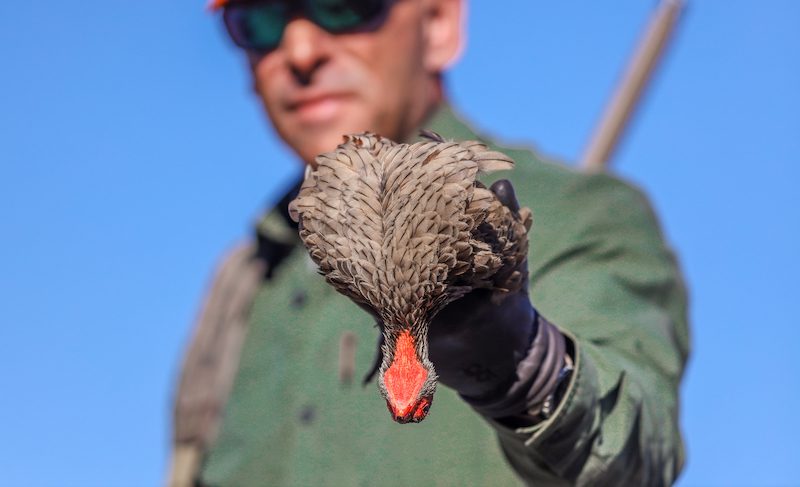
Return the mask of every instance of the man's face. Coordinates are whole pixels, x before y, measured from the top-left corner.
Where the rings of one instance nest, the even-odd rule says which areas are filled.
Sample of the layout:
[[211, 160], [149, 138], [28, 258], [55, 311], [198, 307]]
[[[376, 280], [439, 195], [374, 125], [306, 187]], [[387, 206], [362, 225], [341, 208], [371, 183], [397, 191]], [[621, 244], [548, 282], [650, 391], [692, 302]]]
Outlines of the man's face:
[[397, 0], [380, 26], [372, 31], [342, 34], [330, 34], [307, 19], [300, 17], [288, 22], [279, 47], [265, 55], [250, 54], [254, 83], [274, 126], [281, 138], [287, 142], [304, 161], [311, 162], [317, 154], [331, 150], [340, 143], [344, 134], [366, 131], [372, 131], [396, 140], [404, 138], [420, 123], [440, 99], [438, 75], [457, 53], [460, 41], [460, 6], [458, 0]]

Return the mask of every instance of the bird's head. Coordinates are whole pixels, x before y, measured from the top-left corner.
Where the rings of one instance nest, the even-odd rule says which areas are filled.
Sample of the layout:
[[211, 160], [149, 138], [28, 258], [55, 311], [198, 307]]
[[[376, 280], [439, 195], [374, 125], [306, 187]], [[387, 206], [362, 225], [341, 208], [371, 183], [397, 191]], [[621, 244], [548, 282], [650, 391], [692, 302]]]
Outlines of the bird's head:
[[417, 338], [409, 329], [404, 329], [397, 334], [385, 339], [384, 352], [384, 358], [379, 378], [379, 386], [393, 419], [399, 423], [420, 422], [426, 417], [431, 406], [436, 385], [436, 373], [424, 350], [424, 339]]

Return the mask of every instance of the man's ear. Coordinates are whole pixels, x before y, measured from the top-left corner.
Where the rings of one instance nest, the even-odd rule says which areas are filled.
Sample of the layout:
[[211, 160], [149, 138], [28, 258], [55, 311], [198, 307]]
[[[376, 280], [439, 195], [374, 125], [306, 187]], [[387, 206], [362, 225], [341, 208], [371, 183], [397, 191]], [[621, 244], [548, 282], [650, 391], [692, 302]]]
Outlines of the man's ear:
[[462, 51], [465, 40], [464, 9], [465, 10], [464, 0], [427, 0], [426, 5], [426, 21], [424, 25], [426, 46], [425, 57], [425, 68], [432, 72], [440, 73], [457, 60]]

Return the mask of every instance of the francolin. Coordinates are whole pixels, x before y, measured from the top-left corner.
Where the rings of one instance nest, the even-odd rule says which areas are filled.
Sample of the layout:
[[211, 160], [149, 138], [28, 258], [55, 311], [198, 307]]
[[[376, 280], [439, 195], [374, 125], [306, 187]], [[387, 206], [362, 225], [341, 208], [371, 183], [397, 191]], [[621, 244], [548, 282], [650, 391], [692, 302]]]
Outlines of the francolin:
[[517, 292], [526, 285], [527, 233], [532, 223], [530, 209], [504, 206], [495, 194], [476, 179], [479, 174], [513, 168], [512, 159], [475, 141], [446, 141], [433, 132], [423, 131], [424, 141], [411, 144], [397, 143], [372, 133], [344, 136], [344, 142], [331, 152], [317, 156], [315, 165], [309, 168], [298, 195], [289, 207], [292, 218], [298, 222], [301, 238], [326, 281], [376, 317], [384, 339], [377, 382], [394, 420], [402, 423], [423, 421], [432, 403], [437, 380], [435, 369], [428, 357], [427, 330], [439, 310], [476, 288], [492, 289], [492, 300], [498, 302], [508, 293]]

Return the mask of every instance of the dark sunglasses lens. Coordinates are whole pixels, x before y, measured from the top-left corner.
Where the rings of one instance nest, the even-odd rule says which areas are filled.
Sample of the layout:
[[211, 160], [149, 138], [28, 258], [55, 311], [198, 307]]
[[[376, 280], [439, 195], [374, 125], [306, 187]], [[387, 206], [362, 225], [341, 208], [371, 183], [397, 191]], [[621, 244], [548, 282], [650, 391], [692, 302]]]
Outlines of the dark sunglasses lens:
[[285, 2], [256, 2], [232, 4], [225, 8], [223, 15], [225, 24], [230, 36], [237, 45], [245, 49], [268, 50], [274, 49], [280, 42], [283, 32], [288, 20], [288, 8]]
[[315, 22], [330, 32], [342, 32], [366, 27], [383, 13], [389, 0], [310, 0], [308, 6], [309, 14]]

